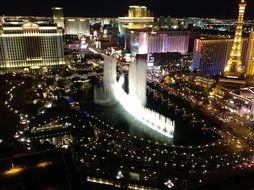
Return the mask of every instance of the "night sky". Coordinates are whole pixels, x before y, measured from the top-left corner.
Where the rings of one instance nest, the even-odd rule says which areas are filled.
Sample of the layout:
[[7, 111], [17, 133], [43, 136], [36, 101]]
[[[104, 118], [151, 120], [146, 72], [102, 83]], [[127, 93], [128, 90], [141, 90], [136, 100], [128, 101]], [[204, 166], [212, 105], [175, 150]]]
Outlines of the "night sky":
[[[0, 15], [28, 15], [51, 16], [51, 7], [52, 5], [64, 7], [64, 14], [67, 16], [99, 16], [112, 17], [123, 16], [127, 15], [128, 5], [146, 5], [153, 14], [155, 16], [161, 16], [184, 17], [188, 16], [205, 17], [228, 18], [236, 18], [238, 9], [238, 5], [239, 0], [145, 0], [77, 0], [55, 0], [55, 2], [52, 0], [2, 0], [0, 7]], [[247, 0], [248, 4], [246, 12], [246, 18], [253, 19], [254, 17], [254, 0]]]

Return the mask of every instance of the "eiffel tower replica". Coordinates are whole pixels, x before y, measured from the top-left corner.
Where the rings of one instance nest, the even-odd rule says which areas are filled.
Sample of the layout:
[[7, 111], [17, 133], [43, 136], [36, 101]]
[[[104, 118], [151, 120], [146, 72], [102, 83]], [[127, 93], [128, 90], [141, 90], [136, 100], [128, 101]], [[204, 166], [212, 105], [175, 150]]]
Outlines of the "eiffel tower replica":
[[242, 56], [243, 40], [242, 36], [244, 20], [245, 7], [247, 6], [246, 0], [240, 0], [239, 7], [239, 12], [235, 34], [233, 44], [231, 49], [229, 58], [228, 59], [222, 75], [220, 79], [220, 82], [225, 83], [225, 86], [227, 83], [236, 84], [245, 85], [245, 72], [242, 66]]

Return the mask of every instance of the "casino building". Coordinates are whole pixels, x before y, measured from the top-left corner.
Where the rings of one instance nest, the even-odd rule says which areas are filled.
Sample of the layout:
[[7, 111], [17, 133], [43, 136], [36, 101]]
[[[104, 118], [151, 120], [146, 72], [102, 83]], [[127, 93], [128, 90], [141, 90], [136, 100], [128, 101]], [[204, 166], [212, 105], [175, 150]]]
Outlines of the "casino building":
[[[189, 52], [190, 40], [192, 37], [192, 33], [189, 31], [156, 31], [134, 30], [130, 30], [126, 36], [126, 49], [130, 49], [133, 55], [134, 54], [139, 54], [156, 53], [177, 52], [182, 53], [180, 54], [185, 54]], [[193, 47], [193, 43], [191, 46]]]
[[128, 17], [118, 17], [118, 22], [119, 30], [121, 34], [125, 34], [126, 30], [129, 29], [129, 30], [134, 29], [139, 29], [152, 28], [154, 21], [154, 17], [152, 17], [150, 11], [144, 6], [130, 6], [128, 12]]
[[14, 71], [16, 72], [31, 71], [34, 69], [46, 69], [50, 67], [55, 67], [60, 66], [65, 64], [64, 58], [63, 41], [63, 30], [55, 25], [40, 25], [30, 22], [28, 22], [22, 25], [7, 25], [3, 24], [0, 28], [0, 72], [10, 72]]
[[86, 35], [86, 36], [90, 35], [90, 25], [89, 20], [88, 18], [78, 17], [66, 17], [65, 20], [65, 34], [68, 35]]
[[[223, 71], [226, 65], [226, 63], [230, 55], [230, 51], [233, 45], [233, 39], [225, 38], [207, 38], [203, 39], [196, 39], [194, 44], [193, 61], [192, 66], [192, 70], [199, 69], [200, 69], [202, 75], [207, 76], [211, 76], [220, 75]], [[242, 54], [241, 58], [243, 61], [243, 66], [246, 67], [246, 61], [248, 49], [248, 39], [244, 37], [243, 42]]]

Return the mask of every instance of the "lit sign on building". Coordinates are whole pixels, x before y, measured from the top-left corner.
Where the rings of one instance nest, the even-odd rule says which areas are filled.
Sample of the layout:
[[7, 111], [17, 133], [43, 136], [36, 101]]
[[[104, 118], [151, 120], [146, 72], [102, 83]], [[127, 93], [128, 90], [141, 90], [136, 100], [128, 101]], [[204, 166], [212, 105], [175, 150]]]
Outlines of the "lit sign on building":
[[81, 39], [81, 43], [80, 48], [83, 49], [87, 49], [88, 47], [88, 43], [87, 43], [85, 38], [83, 36]]
[[149, 67], [153, 67], [154, 66], [154, 62], [155, 60], [153, 54], [148, 54], [147, 57], [147, 66]]

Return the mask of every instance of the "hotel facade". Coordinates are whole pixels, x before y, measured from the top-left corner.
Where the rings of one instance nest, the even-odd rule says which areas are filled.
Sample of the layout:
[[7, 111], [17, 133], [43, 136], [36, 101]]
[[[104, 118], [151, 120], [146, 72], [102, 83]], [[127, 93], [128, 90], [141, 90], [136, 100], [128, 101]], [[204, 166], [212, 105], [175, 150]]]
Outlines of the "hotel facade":
[[63, 41], [63, 30], [54, 25], [48, 26], [42, 26], [29, 22], [20, 26], [14, 25], [2, 25], [0, 28], [0, 70], [5, 72], [12, 71], [18, 72], [19, 71], [28, 71], [32, 69], [36, 69], [61, 66], [65, 64], [64, 58]]
[[137, 31], [131, 30], [127, 36], [126, 44], [126, 48], [131, 50], [132, 54], [139, 54], [156, 53], [177, 52], [184, 54], [188, 53], [190, 40], [192, 34], [188, 31], [162, 31], [150, 32], [142, 31], [135, 30]]
[[125, 34], [127, 29], [128, 30], [135, 29], [139, 29], [152, 28], [152, 27], [154, 23], [154, 17], [152, 17], [150, 11], [144, 6], [130, 6], [128, 12], [128, 17], [118, 17], [118, 21], [119, 31], [121, 34]]
[[[230, 55], [230, 51], [232, 47], [234, 39], [223, 38], [221, 39], [216, 38], [218, 39], [196, 39], [194, 44], [193, 61], [192, 66], [192, 70], [199, 69], [200, 69], [202, 75], [207, 76], [211, 76], [220, 75], [223, 71], [226, 65], [226, 63]], [[248, 39], [244, 37], [243, 41], [242, 58], [243, 62], [242, 64], [243, 68], [246, 68], [246, 61], [248, 49]]]

